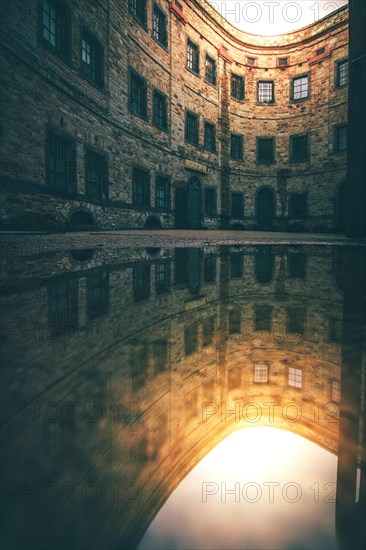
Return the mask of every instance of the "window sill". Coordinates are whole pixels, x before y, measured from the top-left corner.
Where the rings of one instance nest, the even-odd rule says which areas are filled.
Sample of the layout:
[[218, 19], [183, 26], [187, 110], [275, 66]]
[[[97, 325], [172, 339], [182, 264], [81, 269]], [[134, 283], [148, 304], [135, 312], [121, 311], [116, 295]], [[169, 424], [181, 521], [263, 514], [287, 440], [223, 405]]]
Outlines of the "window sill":
[[196, 72], [192, 69], [191, 69], [186, 65], [185, 67], [187, 71], [194, 75], [195, 76], [200, 78], [200, 73], [198, 72], [200, 71]]

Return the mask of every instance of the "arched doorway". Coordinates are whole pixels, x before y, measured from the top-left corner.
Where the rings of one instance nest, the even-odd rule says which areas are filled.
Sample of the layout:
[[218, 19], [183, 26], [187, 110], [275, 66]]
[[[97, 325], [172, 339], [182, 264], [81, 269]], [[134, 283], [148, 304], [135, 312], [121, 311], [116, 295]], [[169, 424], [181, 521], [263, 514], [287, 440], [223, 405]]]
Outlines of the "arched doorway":
[[274, 194], [272, 189], [266, 187], [259, 190], [257, 194], [256, 201], [257, 226], [259, 230], [273, 230], [275, 209], [274, 208]]
[[187, 206], [188, 210], [187, 214], [188, 228], [193, 229], [199, 229], [201, 226], [201, 185], [199, 179], [195, 176], [190, 178], [188, 186], [188, 197]]

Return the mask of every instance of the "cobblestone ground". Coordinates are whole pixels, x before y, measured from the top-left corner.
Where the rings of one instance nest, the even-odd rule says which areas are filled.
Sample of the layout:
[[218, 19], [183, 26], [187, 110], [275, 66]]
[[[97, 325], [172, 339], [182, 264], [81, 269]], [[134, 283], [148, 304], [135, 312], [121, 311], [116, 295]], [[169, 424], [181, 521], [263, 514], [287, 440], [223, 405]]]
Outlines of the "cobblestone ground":
[[167, 248], [178, 247], [199, 247], [211, 244], [236, 245], [271, 244], [275, 245], [288, 244], [354, 246], [366, 246], [366, 239], [347, 239], [344, 235], [324, 234], [253, 232], [212, 230], [204, 231], [192, 231], [170, 230], [155, 231], [129, 230], [128, 231], [94, 232], [86, 232], [51, 234], [21, 233], [3, 233], [1, 240], [1, 256], [15, 254], [19, 251], [31, 254], [36, 251], [43, 252], [66, 249], [83, 248], [93, 248], [163, 247]]

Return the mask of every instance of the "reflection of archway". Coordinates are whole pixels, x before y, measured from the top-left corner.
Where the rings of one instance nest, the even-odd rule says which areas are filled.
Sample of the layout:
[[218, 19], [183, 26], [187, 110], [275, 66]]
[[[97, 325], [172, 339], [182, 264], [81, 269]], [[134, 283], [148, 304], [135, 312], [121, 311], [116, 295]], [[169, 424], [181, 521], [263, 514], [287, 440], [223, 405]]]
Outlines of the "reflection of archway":
[[273, 276], [273, 272], [274, 260], [272, 252], [272, 248], [269, 246], [263, 246], [258, 251], [255, 256], [255, 275], [258, 282], [263, 283], [267, 283], [271, 281]]
[[334, 230], [341, 233], [345, 233], [346, 221], [347, 202], [346, 185], [346, 181], [344, 181], [339, 187], [337, 196], [336, 196], [334, 204]]
[[76, 229], [88, 229], [95, 226], [95, 221], [93, 216], [91, 212], [86, 209], [81, 208], [72, 212], [69, 219], [69, 224], [71, 228]]
[[273, 230], [275, 209], [274, 193], [272, 189], [267, 187], [264, 187], [258, 190], [256, 198], [256, 205], [257, 225], [258, 229], [263, 230]]

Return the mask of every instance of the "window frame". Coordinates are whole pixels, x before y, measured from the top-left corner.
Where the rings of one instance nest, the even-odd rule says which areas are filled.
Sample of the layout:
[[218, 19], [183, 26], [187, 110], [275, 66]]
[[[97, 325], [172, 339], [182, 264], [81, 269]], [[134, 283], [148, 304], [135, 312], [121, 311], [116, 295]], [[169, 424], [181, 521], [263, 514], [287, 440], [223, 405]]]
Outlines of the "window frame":
[[[190, 37], [187, 37], [186, 46], [186, 69], [196, 76], [199, 76], [200, 72], [200, 48], [198, 44], [193, 41]], [[196, 61], [197, 67], [197, 71], [192, 65], [192, 69], [188, 64], [189, 59], [188, 54], [188, 50], [189, 46], [192, 46], [196, 53], [195, 52], [196, 60], [193, 55], [192, 58], [192, 64], [193, 66], [194, 65], [194, 61]]]
[[[301, 134], [296, 134], [290, 135], [289, 144], [289, 159], [291, 163], [295, 163], [308, 162], [310, 159], [310, 138], [309, 134], [305, 133]], [[300, 138], [305, 138], [306, 136], [306, 156], [303, 158], [294, 158], [294, 140]]]
[[[245, 100], [245, 79], [244, 75], [240, 75], [236, 73], [232, 72], [231, 71], [230, 80], [230, 97], [236, 101], [240, 101], [241, 102]], [[232, 92], [237, 92], [237, 85], [233, 86], [233, 80], [234, 82], [236, 78], [237, 79], [237, 83], [240, 87], [237, 95]]]
[[[168, 111], [168, 99], [167, 95], [157, 88], [154, 87], [152, 91], [152, 122], [153, 126], [165, 132], [169, 132]], [[155, 98], [160, 96], [160, 97], [164, 102], [165, 121], [165, 125], [158, 122], [155, 116], [156, 111], [155, 108]]]
[[[131, 188], [132, 194], [132, 206], [141, 208], [145, 209], [150, 208], [151, 204], [151, 179], [150, 170], [147, 169], [139, 165], [132, 165], [132, 176], [131, 180], [132, 186], [131, 184], [132, 190]], [[135, 183], [136, 183], [134, 178], [137, 171], [139, 171], [147, 175], [147, 179], [142, 184], [147, 186], [147, 190], [143, 189], [142, 195], [146, 200], [146, 204], [143, 200], [141, 203], [136, 201], [137, 194], [135, 188]]]
[[[256, 384], [268, 384], [269, 382], [269, 364], [267, 363], [256, 363], [254, 364], [253, 375], [253, 383]], [[257, 379], [255, 378], [262, 378], [263, 374], [263, 372], [258, 372], [258, 369], [265, 369], [265, 380]]]
[[[82, 77], [95, 86], [100, 89], [103, 89], [105, 80], [104, 77], [104, 46], [100, 39], [92, 32], [89, 29], [85, 24], [81, 22], [80, 27], [79, 53], [80, 53], [79, 59], [80, 73]], [[95, 77], [89, 76], [86, 71], [87, 64], [82, 60], [83, 44], [83, 40], [89, 41], [89, 44], [94, 48], [95, 54]]]
[[[198, 147], [199, 147], [199, 122], [200, 116], [196, 113], [187, 109], [186, 108], [185, 115], [185, 143]], [[195, 137], [194, 141], [191, 141], [188, 136], [188, 118], [191, 117], [196, 121], [196, 127], [194, 131], [195, 135]]]
[[[276, 163], [276, 140], [274, 136], [257, 136], [256, 139], [256, 160], [257, 164], [271, 165]], [[272, 150], [273, 155], [272, 156], [272, 160], [268, 161], [261, 159], [260, 160], [259, 147], [259, 143], [265, 140], [271, 140], [273, 145]]]
[[[77, 161], [76, 138], [56, 128], [46, 126], [45, 149], [45, 179], [46, 187], [56, 193], [77, 193]], [[66, 166], [70, 169], [71, 164], [71, 173], [67, 176], [71, 179], [65, 181], [65, 187], [61, 188], [56, 186], [51, 183], [51, 160], [50, 156], [51, 150], [51, 136], [61, 140], [70, 148], [68, 155], [71, 155], [71, 159], [66, 159]]]
[[[152, 37], [160, 46], [167, 50], [169, 41], [168, 38], [168, 15], [165, 11], [158, 3], [154, 1], [153, 3], [152, 10], [152, 32], [151, 30]], [[154, 31], [154, 27], [155, 9], [159, 14], [159, 15], [164, 17], [165, 19], [165, 39], [161, 40], [155, 35]]]
[[[299, 367], [294, 367], [290, 366], [288, 367], [287, 378], [287, 386], [299, 391], [303, 390], [304, 382], [304, 375], [303, 368]], [[296, 376], [294, 380], [295, 384], [291, 384], [290, 381], [290, 371], [294, 371], [293, 375]], [[299, 386], [297, 381], [296, 379], [298, 375], [298, 372], [302, 373], [301, 374], [301, 385]]]
[[[258, 80], [257, 83], [257, 105], [274, 105], [275, 103], [275, 84], [274, 80]], [[260, 101], [260, 85], [263, 84], [271, 84], [272, 86], [272, 99], [268, 101]]]
[[[66, 2], [51, 0], [40, 0], [38, 6], [38, 16], [39, 18], [38, 33], [40, 43], [64, 61], [71, 64], [72, 42], [72, 22], [70, 5]], [[59, 11], [59, 15], [61, 19], [60, 28], [61, 37], [60, 40], [60, 48], [58, 48], [45, 38], [44, 33], [44, 24], [43, 20], [44, 10], [44, 2], [46, 1], [50, 4], [48, 5], [55, 7]]]
[[[309, 72], [298, 75], [297, 75], [291, 78], [291, 96], [290, 98], [292, 102], [298, 102], [305, 101], [310, 99], [310, 74]], [[307, 94], [305, 97], [295, 98], [295, 81], [306, 77], [307, 79]]]
[[[147, 79], [131, 67], [129, 67], [128, 92], [129, 90], [128, 104], [129, 112], [134, 115], [146, 121], [148, 120], [148, 86]], [[142, 87], [142, 91], [144, 95], [144, 102], [145, 112], [141, 113], [134, 110], [133, 106], [135, 102], [133, 100], [132, 88], [133, 84], [133, 79], [140, 80]]]
[[[85, 194], [88, 198], [103, 202], [107, 201], [108, 199], [109, 184], [108, 177], [109, 168], [108, 163], [108, 154], [103, 151], [99, 150], [92, 146], [86, 144], [84, 148], [84, 170], [85, 190]], [[97, 197], [87, 192], [87, 184], [88, 180], [87, 177], [88, 157], [90, 154], [99, 156], [101, 160], [102, 170], [99, 196]]]

